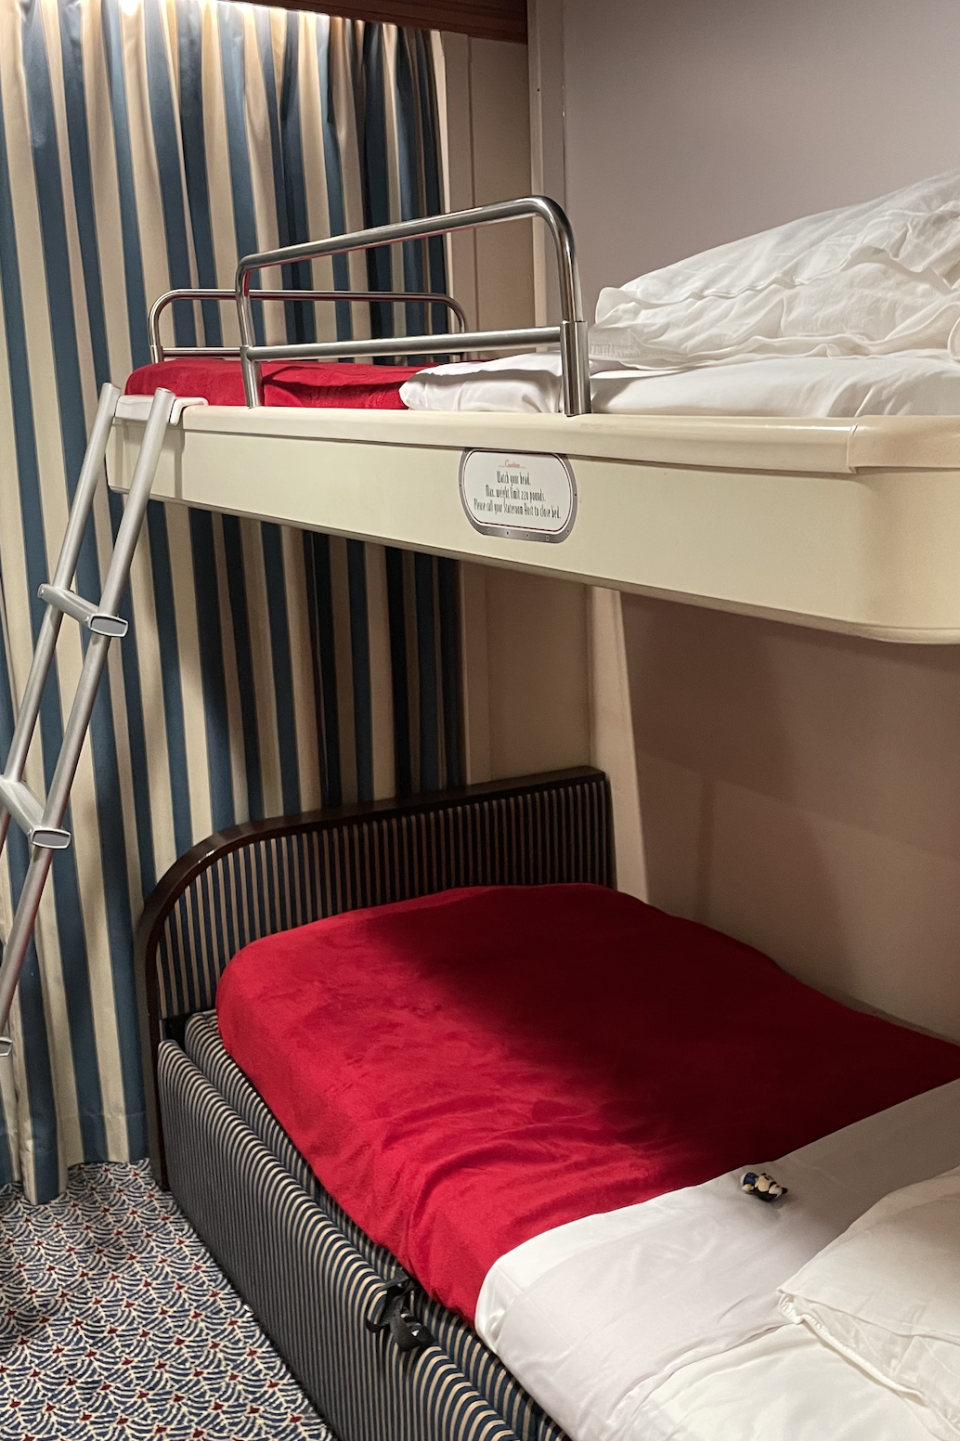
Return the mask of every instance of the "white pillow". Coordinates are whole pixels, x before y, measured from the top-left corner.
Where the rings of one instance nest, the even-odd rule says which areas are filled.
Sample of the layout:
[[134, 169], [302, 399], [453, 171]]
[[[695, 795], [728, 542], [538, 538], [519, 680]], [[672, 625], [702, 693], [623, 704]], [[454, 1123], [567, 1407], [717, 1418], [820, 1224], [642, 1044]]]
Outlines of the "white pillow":
[[809, 217], [715, 248], [600, 294], [590, 346], [591, 354], [631, 364], [666, 366], [715, 361], [737, 355], [818, 355], [885, 354], [914, 349], [960, 351], [960, 170], [912, 185], [880, 199]]
[[877, 1204], [781, 1287], [780, 1309], [791, 1321], [804, 1323], [826, 1343], [911, 1403], [929, 1431], [943, 1441], [960, 1439], [960, 1173], [960, 1169], [893, 1193]]

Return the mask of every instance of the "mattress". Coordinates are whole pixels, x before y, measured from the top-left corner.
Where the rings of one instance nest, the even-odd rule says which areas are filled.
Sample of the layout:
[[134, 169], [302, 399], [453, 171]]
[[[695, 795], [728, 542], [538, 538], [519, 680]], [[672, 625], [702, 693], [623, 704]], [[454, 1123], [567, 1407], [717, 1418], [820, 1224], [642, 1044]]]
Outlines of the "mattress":
[[[940, 352], [881, 356], [783, 357], [747, 360], [676, 370], [639, 370], [594, 360], [591, 365], [594, 411], [608, 414], [723, 415], [823, 418], [877, 415], [960, 415], [960, 361]], [[461, 362], [429, 368], [316, 362], [263, 364], [265, 402], [268, 406], [443, 411], [557, 413], [562, 409], [559, 356], [533, 353], [485, 362]], [[125, 394], [151, 396], [160, 385], [181, 397], [203, 398], [210, 405], [245, 406], [240, 361], [198, 357], [172, 360], [134, 370], [127, 382]]]
[[[960, 362], [945, 352], [913, 352], [886, 356], [787, 356], [737, 361], [677, 369], [640, 369], [594, 360], [591, 364], [594, 411], [609, 414], [723, 415], [823, 418], [875, 415], [960, 415]], [[416, 374], [402, 387], [401, 397], [410, 410], [449, 411], [557, 412], [561, 409], [559, 356], [547, 353], [507, 357], [481, 364], [460, 362]]]
[[[399, 391], [404, 382], [423, 369], [388, 365], [365, 365], [350, 363], [309, 363], [267, 362], [262, 365], [266, 406], [334, 408], [405, 409]], [[179, 397], [202, 398], [212, 405], [245, 406], [245, 396], [240, 361], [215, 357], [191, 357], [164, 361], [134, 370], [126, 383], [125, 394], [152, 396], [158, 387], [168, 389]]]
[[960, 1049], [851, 1010], [809, 989], [740, 942], [599, 886], [473, 888], [346, 914], [255, 942], [231, 960], [219, 985], [217, 1004], [223, 1042], [337, 1203], [444, 1304], [472, 1319], [483, 1281], [497, 1260], [532, 1238], [587, 1216], [620, 1209], [711, 1179], [752, 1160], [784, 1154], [918, 1093], [960, 1078]]

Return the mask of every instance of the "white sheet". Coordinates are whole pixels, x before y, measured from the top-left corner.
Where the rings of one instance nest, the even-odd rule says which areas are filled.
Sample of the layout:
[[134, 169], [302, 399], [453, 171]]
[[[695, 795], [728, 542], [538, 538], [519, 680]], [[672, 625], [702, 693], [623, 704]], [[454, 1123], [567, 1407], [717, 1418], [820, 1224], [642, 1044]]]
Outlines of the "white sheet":
[[781, 1286], [780, 1310], [792, 1321], [805, 1324], [821, 1340], [890, 1389], [921, 1408], [921, 1419], [940, 1441], [960, 1441], [960, 1168], [889, 1194]]
[[[594, 409], [601, 414], [710, 414], [804, 417], [855, 417], [861, 415], [960, 415], [960, 363], [945, 352], [916, 352], [887, 356], [783, 357], [747, 360], [670, 371], [611, 368], [609, 360], [591, 362]], [[402, 400], [412, 410], [534, 412], [557, 413], [560, 409], [560, 360], [556, 353], [505, 357], [491, 362], [462, 362], [418, 373], [401, 387]]]
[[820, 1342], [806, 1327], [787, 1325], [723, 1354], [681, 1369], [648, 1400], [633, 1441], [763, 1441], [931, 1441], [931, 1433], [900, 1397], [880, 1385]]
[[[480, 1335], [575, 1441], [636, 1441], [646, 1400], [679, 1369], [720, 1354], [782, 1325], [776, 1288], [888, 1192], [960, 1165], [960, 1082], [954, 1082], [865, 1120], [774, 1162], [745, 1156], [744, 1167], [767, 1169], [792, 1192], [778, 1205], [766, 1206], [739, 1191], [740, 1171], [645, 1203], [563, 1226], [522, 1245], [498, 1260], [485, 1278], [475, 1319]], [[740, 1433], [729, 1433], [724, 1441], [740, 1441]]]

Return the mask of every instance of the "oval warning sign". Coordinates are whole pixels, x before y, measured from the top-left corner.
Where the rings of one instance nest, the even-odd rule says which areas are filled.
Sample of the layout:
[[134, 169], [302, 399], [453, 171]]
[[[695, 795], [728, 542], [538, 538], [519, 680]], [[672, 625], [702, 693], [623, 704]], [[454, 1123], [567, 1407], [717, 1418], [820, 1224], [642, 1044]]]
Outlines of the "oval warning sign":
[[577, 496], [574, 474], [566, 457], [550, 454], [469, 450], [464, 452], [460, 468], [460, 491], [463, 507], [470, 522], [480, 533], [530, 541], [560, 542], [570, 534], [576, 518]]

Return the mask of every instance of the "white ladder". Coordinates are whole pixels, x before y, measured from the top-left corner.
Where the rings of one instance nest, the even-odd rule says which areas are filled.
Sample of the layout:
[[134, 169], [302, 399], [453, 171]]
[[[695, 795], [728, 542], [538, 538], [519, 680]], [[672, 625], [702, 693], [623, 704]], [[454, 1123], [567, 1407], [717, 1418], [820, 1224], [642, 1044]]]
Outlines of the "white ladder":
[[[98, 604], [84, 599], [72, 589], [81, 546], [97, 488], [104, 474], [105, 453], [121, 391], [108, 383], [102, 389], [53, 580], [38, 589], [46, 607], [6, 763], [0, 778], [0, 854], [12, 819], [23, 829], [30, 846], [30, 860], [0, 964], [0, 1056], [9, 1055], [13, 1044], [6, 1032], [10, 1009], [33, 930], [54, 851], [68, 848], [71, 834], [63, 828], [64, 816], [112, 639], [125, 636], [128, 624], [118, 614], [176, 397], [161, 388], [154, 396], [102, 594]], [[83, 664], [46, 801], [39, 800], [23, 782], [23, 773], [64, 614], [90, 633]]]

